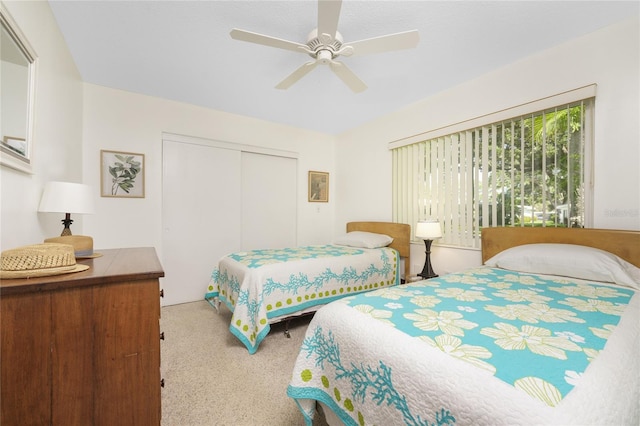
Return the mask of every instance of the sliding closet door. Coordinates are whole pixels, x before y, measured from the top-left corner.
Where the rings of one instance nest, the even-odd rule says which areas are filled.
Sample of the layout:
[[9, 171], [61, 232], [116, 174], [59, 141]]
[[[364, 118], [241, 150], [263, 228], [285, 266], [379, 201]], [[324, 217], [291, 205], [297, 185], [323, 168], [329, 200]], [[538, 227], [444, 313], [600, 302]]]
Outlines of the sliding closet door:
[[221, 257], [235, 251], [263, 248], [280, 248], [296, 245], [297, 203], [297, 159], [293, 153], [177, 135], [165, 134], [163, 138], [163, 222], [162, 262], [165, 273], [162, 283], [165, 295], [162, 305], [168, 305], [203, 300], [211, 274]]
[[164, 294], [163, 305], [170, 305], [203, 299], [210, 276], [219, 258], [226, 254], [240, 249], [241, 220], [239, 207], [241, 203], [241, 152], [198, 144], [169, 141], [165, 139], [163, 143], [163, 233], [162, 262], [165, 273], [162, 283]]
[[297, 216], [296, 212], [297, 174], [297, 159], [249, 152], [242, 152], [242, 221], [241, 244], [242, 250], [249, 250], [263, 248], [276, 248], [291, 247], [296, 245], [296, 234]]

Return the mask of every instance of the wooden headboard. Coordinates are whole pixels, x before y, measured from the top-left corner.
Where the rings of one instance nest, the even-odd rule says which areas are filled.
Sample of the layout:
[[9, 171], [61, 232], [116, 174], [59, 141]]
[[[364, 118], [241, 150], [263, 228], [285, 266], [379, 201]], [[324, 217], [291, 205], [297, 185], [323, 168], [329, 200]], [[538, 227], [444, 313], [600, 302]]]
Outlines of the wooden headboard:
[[529, 227], [494, 227], [482, 229], [482, 263], [493, 256], [508, 248], [525, 244], [540, 243], [558, 243], [582, 245], [596, 248], [610, 252], [635, 265], [640, 267], [640, 231], [614, 230], [586, 228], [557, 228], [547, 227], [543, 228]]
[[404, 258], [405, 269], [403, 278], [406, 279], [410, 276], [410, 269], [411, 265], [410, 258], [411, 227], [407, 224], [384, 222], [349, 222], [346, 226], [347, 232], [356, 231], [370, 232], [388, 235], [393, 238], [393, 242], [389, 246], [397, 250], [400, 256]]

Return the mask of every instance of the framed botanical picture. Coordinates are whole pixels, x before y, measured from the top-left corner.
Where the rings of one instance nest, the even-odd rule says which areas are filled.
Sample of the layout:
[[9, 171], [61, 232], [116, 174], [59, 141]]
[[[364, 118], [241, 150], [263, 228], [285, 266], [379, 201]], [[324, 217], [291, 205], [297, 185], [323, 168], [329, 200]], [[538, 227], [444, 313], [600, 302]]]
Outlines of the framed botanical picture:
[[308, 202], [328, 202], [329, 190], [329, 173], [326, 172], [310, 171], [308, 173]]
[[114, 151], [101, 150], [101, 197], [110, 197], [145, 198], [144, 163], [144, 154]]

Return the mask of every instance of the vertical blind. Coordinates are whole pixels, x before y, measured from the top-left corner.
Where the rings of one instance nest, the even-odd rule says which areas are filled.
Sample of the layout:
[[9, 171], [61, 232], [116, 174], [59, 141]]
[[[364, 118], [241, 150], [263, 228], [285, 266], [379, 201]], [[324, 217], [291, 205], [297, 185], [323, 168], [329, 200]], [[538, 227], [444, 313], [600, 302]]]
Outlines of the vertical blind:
[[398, 222], [413, 224], [425, 219], [438, 219], [442, 225], [443, 235], [440, 243], [463, 247], [480, 248], [480, 229], [489, 226], [585, 226], [586, 219], [585, 192], [590, 173], [590, 156], [592, 133], [593, 97], [575, 102], [440, 135], [416, 142], [392, 146], [393, 170], [393, 219]]

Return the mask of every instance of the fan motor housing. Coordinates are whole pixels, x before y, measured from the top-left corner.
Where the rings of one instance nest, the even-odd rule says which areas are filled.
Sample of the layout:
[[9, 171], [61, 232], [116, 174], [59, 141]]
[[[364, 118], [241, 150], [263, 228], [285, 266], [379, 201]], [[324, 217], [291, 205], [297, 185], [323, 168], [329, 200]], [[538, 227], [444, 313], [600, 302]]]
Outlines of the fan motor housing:
[[313, 54], [309, 53], [310, 56], [318, 59], [322, 63], [326, 63], [337, 56], [336, 52], [340, 50], [343, 45], [343, 39], [340, 33], [336, 32], [334, 39], [329, 38], [328, 43], [323, 41], [318, 35], [317, 28], [309, 33], [306, 46], [313, 52]]

